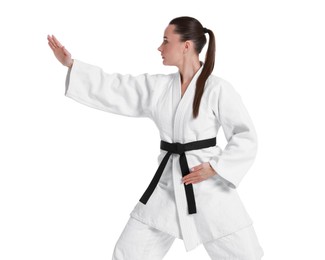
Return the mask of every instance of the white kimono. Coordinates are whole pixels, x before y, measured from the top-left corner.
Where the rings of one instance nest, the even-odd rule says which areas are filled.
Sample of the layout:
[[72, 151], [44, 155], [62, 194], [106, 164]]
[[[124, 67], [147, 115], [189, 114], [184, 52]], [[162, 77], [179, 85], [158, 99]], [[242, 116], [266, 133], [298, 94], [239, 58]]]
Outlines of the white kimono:
[[[216, 137], [221, 125], [228, 143], [223, 150], [218, 145], [198, 150], [186, 151], [189, 169], [204, 162], [209, 162], [212, 168], [218, 173], [214, 176], [193, 185], [193, 189], [196, 203], [197, 214], [188, 214], [186, 195], [180, 166], [178, 153], [171, 155], [158, 184], [148, 202], [144, 204], [139, 201], [129, 215], [144, 223], [174, 236], [184, 241], [186, 251], [190, 251], [200, 244], [226, 235], [239, 230], [252, 224], [252, 220], [246, 211], [237, 193], [236, 189], [255, 159], [257, 148], [257, 135], [251, 119], [243, 104], [240, 96], [229, 82], [212, 74], [207, 80], [201, 101], [198, 118], [192, 119], [192, 107], [197, 79], [203, 67], [196, 73], [182, 97], [180, 76], [179, 72], [166, 75], [159, 74], [155, 75], [145, 74], [134, 76], [115, 73], [109, 74], [105, 72], [99, 67], [74, 59], [74, 64], [67, 74], [65, 95], [87, 106], [116, 114], [132, 117], [147, 117], [153, 120], [159, 129], [161, 140], [171, 143], [177, 142], [184, 143]], [[158, 166], [163, 158], [168, 151], [162, 150], [158, 156]]]

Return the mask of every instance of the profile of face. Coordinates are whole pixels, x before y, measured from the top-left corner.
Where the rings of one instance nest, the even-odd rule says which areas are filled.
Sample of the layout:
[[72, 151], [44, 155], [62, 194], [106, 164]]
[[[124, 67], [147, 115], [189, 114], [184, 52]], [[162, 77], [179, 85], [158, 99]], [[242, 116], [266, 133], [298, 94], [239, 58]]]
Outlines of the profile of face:
[[178, 67], [182, 64], [184, 55], [183, 55], [186, 48], [186, 42], [182, 42], [180, 39], [180, 35], [174, 32], [175, 28], [175, 24], [171, 24], [169, 25], [168, 25], [164, 32], [164, 36], [162, 44], [159, 46], [158, 50], [159, 52], [160, 50], [163, 61], [164, 66], [165, 65], [174, 66], [178, 66]]

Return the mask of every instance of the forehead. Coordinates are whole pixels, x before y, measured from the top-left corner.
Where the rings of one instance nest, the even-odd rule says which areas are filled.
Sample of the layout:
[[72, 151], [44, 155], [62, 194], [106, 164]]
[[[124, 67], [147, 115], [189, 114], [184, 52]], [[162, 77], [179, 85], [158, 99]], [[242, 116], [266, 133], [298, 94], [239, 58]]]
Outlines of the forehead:
[[175, 33], [174, 31], [175, 29], [175, 25], [171, 24], [172, 25], [168, 25], [165, 30], [164, 33], [164, 37], [167, 37], [169, 39], [179, 39], [180, 37], [180, 35]]

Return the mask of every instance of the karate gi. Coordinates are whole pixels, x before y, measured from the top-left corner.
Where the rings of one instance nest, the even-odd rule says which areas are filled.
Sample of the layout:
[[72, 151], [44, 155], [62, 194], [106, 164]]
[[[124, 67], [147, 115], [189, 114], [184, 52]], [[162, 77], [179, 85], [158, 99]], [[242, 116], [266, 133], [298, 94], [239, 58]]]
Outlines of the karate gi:
[[[152, 227], [145, 224], [130, 216], [130, 217], [115, 246], [113, 253], [112, 260], [162, 260], [167, 253], [174, 241], [175, 237]], [[264, 252], [260, 245], [253, 226], [252, 225], [230, 234], [203, 244], [206, 251], [212, 260], [260, 260], [264, 254]]]
[[[224, 150], [217, 146], [185, 152], [189, 169], [204, 162], [209, 162], [211, 166], [218, 174], [193, 185], [197, 214], [188, 214], [187, 203], [178, 154], [171, 154], [160, 180], [148, 202], [144, 204], [139, 201], [131, 212], [130, 216], [150, 226], [183, 240], [186, 251], [190, 251], [199, 245], [225, 236], [252, 225], [252, 221], [245, 209], [237, 193], [236, 188], [253, 163], [257, 150], [257, 135], [251, 119], [243, 104], [240, 96], [229, 82], [219, 77], [212, 75], [208, 78], [200, 104], [199, 115], [195, 120], [192, 116], [192, 107], [195, 91], [196, 81], [202, 70], [203, 65], [197, 72], [181, 98], [181, 81], [179, 72], [166, 75], [160, 74], [143, 74], [135, 76], [104, 72], [100, 67], [74, 59], [74, 64], [67, 74], [65, 95], [87, 106], [116, 114], [132, 117], [147, 117], [154, 121], [159, 130], [161, 140], [171, 143], [184, 143], [216, 137], [221, 126], [228, 142]], [[162, 150], [158, 156], [158, 164], [160, 164], [167, 151]]]

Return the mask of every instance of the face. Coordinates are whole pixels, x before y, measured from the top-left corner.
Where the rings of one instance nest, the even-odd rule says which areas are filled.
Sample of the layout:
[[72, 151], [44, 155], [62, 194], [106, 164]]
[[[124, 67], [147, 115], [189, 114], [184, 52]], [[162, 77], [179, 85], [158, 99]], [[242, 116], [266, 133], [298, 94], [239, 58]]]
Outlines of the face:
[[176, 66], [180, 66], [183, 60], [183, 55], [185, 46], [185, 42], [181, 42], [180, 39], [180, 35], [175, 33], [174, 34], [175, 25], [168, 25], [164, 33], [163, 43], [160, 45], [158, 49], [161, 53], [161, 55], [163, 59], [163, 64], [165, 65]]

